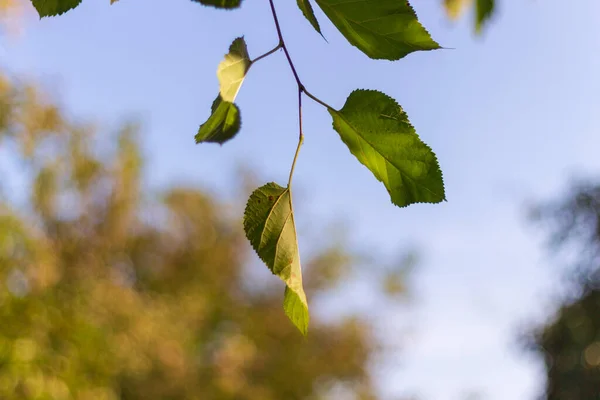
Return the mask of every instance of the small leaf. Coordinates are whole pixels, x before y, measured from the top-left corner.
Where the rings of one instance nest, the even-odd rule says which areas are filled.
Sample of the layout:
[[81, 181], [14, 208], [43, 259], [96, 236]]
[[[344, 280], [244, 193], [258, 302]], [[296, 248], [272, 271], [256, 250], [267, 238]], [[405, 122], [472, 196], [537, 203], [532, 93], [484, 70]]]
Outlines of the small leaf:
[[475, 26], [476, 32], [480, 33], [484, 24], [489, 21], [489, 20], [493, 14], [495, 7], [495, 0], [477, 0], [476, 7], [476, 17]]
[[299, 7], [305, 17], [310, 23], [318, 33], [322, 35], [319, 23], [314, 13], [310, 0], [297, 0], [298, 7]]
[[196, 143], [209, 142], [222, 144], [235, 136], [239, 132], [241, 125], [241, 118], [239, 109], [234, 103], [223, 101], [219, 94], [212, 105], [211, 110], [212, 114], [206, 122], [201, 125], [195, 137]]
[[448, 15], [451, 19], [458, 19], [473, 2], [473, 0], [444, 0], [444, 4]]
[[445, 196], [442, 176], [436, 156], [428, 146], [420, 140], [403, 109], [390, 97], [380, 92], [368, 90], [355, 90], [348, 98], [343, 108], [339, 111], [331, 109], [329, 111], [333, 118], [333, 126], [353, 155], [374, 174], [377, 179], [383, 182], [391, 197], [392, 202], [401, 207], [416, 203], [438, 203], [445, 200]]
[[51, 16], [55, 16], [60, 15], [76, 7], [80, 4], [82, 0], [32, 0], [32, 4], [36, 9], [40, 17], [41, 18]]
[[272, 273], [280, 277], [287, 284], [284, 299], [284, 310], [287, 316], [302, 333], [303, 335], [307, 334], [309, 319], [307, 300], [303, 288], [301, 267], [290, 190], [273, 183], [269, 183], [253, 191], [249, 199], [244, 214], [244, 227], [246, 235], [255, 251]]
[[228, 55], [227, 53], [224, 59], [219, 65], [217, 69], [217, 74], [220, 84], [220, 93], [221, 97], [224, 101], [233, 102], [239, 90], [249, 68], [251, 63], [248, 53], [246, 44], [242, 36], [234, 40], [230, 46]]
[[414, 10], [407, 0], [315, 0], [327, 16], [350, 43], [358, 48], [371, 58], [376, 59], [398, 60], [415, 51], [439, 49], [439, 44], [435, 42], [427, 31], [420, 23]]
[[208, 120], [200, 126], [198, 133], [196, 135], [196, 143], [207, 142], [214, 142], [222, 144], [232, 138], [238, 133], [241, 126], [241, 120], [239, 108], [233, 103], [248, 70], [251, 64], [244, 39], [241, 37], [235, 39], [229, 47], [229, 53], [225, 55], [224, 59], [219, 65], [217, 69], [217, 75], [220, 85], [220, 92], [213, 104], [211, 109], [212, 113]]
[[211, 6], [216, 8], [231, 9], [240, 7], [242, 0], [191, 0], [194, 2], [200, 3], [207, 6]]

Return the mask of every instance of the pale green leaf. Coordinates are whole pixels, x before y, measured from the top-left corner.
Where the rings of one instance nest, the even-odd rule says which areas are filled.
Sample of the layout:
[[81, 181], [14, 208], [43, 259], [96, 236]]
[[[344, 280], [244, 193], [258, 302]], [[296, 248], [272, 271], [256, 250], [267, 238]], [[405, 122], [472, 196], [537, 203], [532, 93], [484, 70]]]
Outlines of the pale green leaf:
[[32, 0], [32, 4], [36, 9], [41, 19], [44, 17], [60, 15], [76, 7], [80, 4], [82, 0]]
[[298, 7], [299, 7], [305, 17], [319, 34], [322, 34], [320, 28], [319, 23], [314, 13], [310, 0], [297, 0]]
[[249, 57], [246, 44], [242, 36], [234, 40], [230, 46], [228, 55], [227, 53], [224, 59], [219, 65], [217, 69], [217, 75], [220, 85], [220, 95], [223, 100], [229, 102], [234, 102], [236, 96], [251, 64], [251, 61]]
[[427, 31], [420, 23], [415, 12], [407, 0], [315, 0], [327, 16], [350, 43], [358, 48], [371, 58], [380, 59], [397, 60], [415, 51], [439, 49], [439, 44], [435, 42]]
[[390, 195], [393, 203], [402, 207], [415, 203], [438, 203], [445, 200], [445, 196], [442, 175], [436, 156], [428, 146], [420, 140], [403, 109], [390, 97], [380, 92], [367, 90], [355, 90], [348, 98], [343, 108], [338, 111], [331, 109], [329, 111], [333, 118], [333, 126], [352, 153], [363, 164], [384, 184]]
[[241, 125], [241, 118], [239, 109], [234, 103], [223, 101], [219, 95], [212, 104], [211, 111], [211, 115], [207, 121], [201, 125], [195, 137], [196, 143], [209, 142], [222, 144], [233, 137], [239, 132]]
[[200, 3], [207, 6], [211, 6], [217, 8], [229, 9], [238, 8], [241, 4], [242, 0], [191, 0], [194, 2]]
[[307, 302], [302, 283], [302, 276], [294, 217], [290, 190], [273, 183], [269, 183], [253, 191], [249, 199], [244, 214], [244, 227], [246, 235], [255, 251], [271, 272], [279, 277], [285, 282], [287, 286], [284, 298], [284, 311], [288, 317], [305, 336], [307, 332], [309, 319]]
[[454, 19], [458, 19], [465, 11], [468, 8], [473, 4], [473, 0], [444, 0], [444, 4], [447, 13], [450, 18]]

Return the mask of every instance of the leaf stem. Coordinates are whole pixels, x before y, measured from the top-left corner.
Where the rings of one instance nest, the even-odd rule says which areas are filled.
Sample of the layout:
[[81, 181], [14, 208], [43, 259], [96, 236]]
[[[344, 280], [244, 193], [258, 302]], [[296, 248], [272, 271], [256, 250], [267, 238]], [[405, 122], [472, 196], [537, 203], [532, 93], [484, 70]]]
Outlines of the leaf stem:
[[291, 187], [293, 175], [295, 167], [299, 152], [304, 140], [302, 118], [302, 89], [298, 87], [298, 107], [299, 129], [299, 136], [298, 143], [292, 164], [288, 181], [288, 190], [291, 191]]
[[278, 50], [282, 48], [281, 41], [278, 45], [269, 51], [259, 56], [250, 62], [250, 66], [251, 65], [272, 54]]
[[280, 25], [277, 14], [275, 8], [273, 0], [269, 0], [269, 2], [275, 24], [277, 33], [279, 39], [279, 43], [278, 47], [280, 47], [283, 49], [289, 65], [297, 84], [300, 94], [304, 93], [310, 98], [314, 101], [318, 103], [328, 109], [334, 109], [326, 103], [319, 99], [308, 91], [300, 79], [290, 55], [287, 46], [283, 37]]

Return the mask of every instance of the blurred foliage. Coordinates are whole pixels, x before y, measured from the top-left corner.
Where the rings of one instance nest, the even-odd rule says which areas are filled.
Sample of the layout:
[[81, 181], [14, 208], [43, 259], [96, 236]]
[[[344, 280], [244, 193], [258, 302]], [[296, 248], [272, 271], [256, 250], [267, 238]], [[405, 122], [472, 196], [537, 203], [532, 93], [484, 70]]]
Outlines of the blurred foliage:
[[[342, 386], [356, 399], [377, 399], [367, 368], [380, 344], [359, 317], [339, 318], [327, 324], [314, 317], [309, 337], [303, 340], [281, 310], [282, 291], [271, 287], [256, 289], [246, 266], [258, 261], [247, 245], [239, 221], [241, 210], [232, 218], [226, 205], [196, 188], [177, 187], [161, 193], [149, 193], [142, 184], [144, 165], [137, 141], [137, 128], [129, 124], [118, 131], [114, 142], [109, 135], [96, 136], [92, 127], [70, 123], [62, 110], [32, 87], [0, 75], [0, 154], [10, 154], [11, 163], [25, 175], [28, 183], [18, 186], [28, 191], [25, 201], [13, 200], [8, 170], [1, 172], [0, 184], [0, 228], [0, 399], [153, 400], [236, 399], [240, 400], [327, 399], [334, 388]], [[307, 264], [306, 290], [324, 295], [333, 289], [352, 257], [337, 245], [325, 248]]]
[[455, 20], [461, 17], [468, 10], [473, 9], [475, 32], [480, 33], [485, 25], [492, 17], [496, 11], [496, 0], [443, 0], [447, 14], [450, 18]]
[[533, 218], [550, 230], [548, 245], [554, 254], [565, 251], [571, 255], [570, 260], [572, 267], [567, 270], [571, 276], [569, 288], [577, 294], [567, 299], [552, 321], [534, 331], [528, 339], [530, 348], [542, 356], [546, 365], [547, 381], [545, 398], [549, 400], [592, 400], [600, 398], [600, 197], [600, 187], [599, 183], [581, 182], [574, 185], [567, 196], [559, 201], [546, 204], [535, 209]]

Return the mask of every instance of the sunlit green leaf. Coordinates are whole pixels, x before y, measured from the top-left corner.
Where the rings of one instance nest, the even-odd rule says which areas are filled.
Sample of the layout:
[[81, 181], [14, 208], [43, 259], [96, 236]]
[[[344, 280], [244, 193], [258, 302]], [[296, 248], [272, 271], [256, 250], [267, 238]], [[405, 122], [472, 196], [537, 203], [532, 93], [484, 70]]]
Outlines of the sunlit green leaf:
[[321, 34], [321, 30], [317, 19], [314, 13], [310, 0], [297, 0], [298, 7], [299, 7], [306, 19], [307, 19], [317, 32]]
[[239, 90], [249, 68], [251, 63], [248, 53], [246, 44], [242, 36], [235, 39], [230, 46], [228, 55], [227, 53], [224, 59], [219, 65], [217, 69], [217, 75], [220, 85], [220, 93], [221, 97], [224, 101], [233, 102]]
[[459, 18], [465, 11], [468, 8], [473, 4], [473, 0], [444, 0], [444, 4], [447, 13], [450, 18], [455, 19]]
[[228, 9], [238, 8], [241, 4], [242, 0], [192, 0], [192, 1], [203, 4], [203, 5], [210, 6], [217, 8], [221, 8]]
[[76, 7], [80, 4], [82, 0], [32, 0], [32, 3], [36, 9], [40, 17], [41, 18], [50, 16], [54, 16], [62, 14]]
[[244, 214], [244, 227], [246, 235], [255, 251], [272, 273], [280, 277], [287, 285], [284, 298], [284, 310], [287, 316], [302, 333], [306, 336], [309, 321], [308, 306], [302, 283], [302, 276], [291, 195], [289, 190], [274, 183], [269, 183], [253, 191], [249, 199]]
[[222, 144], [235, 136], [239, 132], [241, 125], [241, 118], [239, 109], [234, 103], [223, 101], [219, 95], [212, 104], [211, 111], [211, 115], [207, 121], [201, 125], [195, 137], [196, 143], [209, 142], [218, 143]]
[[439, 44], [435, 42], [427, 31], [420, 23], [415, 12], [407, 0], [315, 0], [324, 12], [350, 43], [358, 48], [371, 58], [380, 59], [397, 60], [415, 51], [424, 50], [431, 50], [440, 48]]
[[220, 93], [214, 102], [211, 109], [211, 115], [207, 121], [201, 125], [196, 136], [196, 143], [207, 142], [214, 142], [222, 144], [233, 137], [238, 133], [241, 126], [241, 121], [239, 108], [233, 103], [235, 99], [251, 63], [249, 58], [245, 41], [241, 37], [235, 39], [230, 46], [229, 51], [217, 68], [217, 75], [220, 85]]
[[416, 203], [438, 203], [445, 200], [445, 196], [442, 176], [436, 156], [428, 146], [420, 140], [403, 109], [390, 97], [380, 92], [367, 90], [355, 90], [348, 98], [343, 108], [338, 111], [330, 109], [329, 111], [333, 118], [333, 126], [350, 150], [386, 187], [393, 203], [401, 207]]

